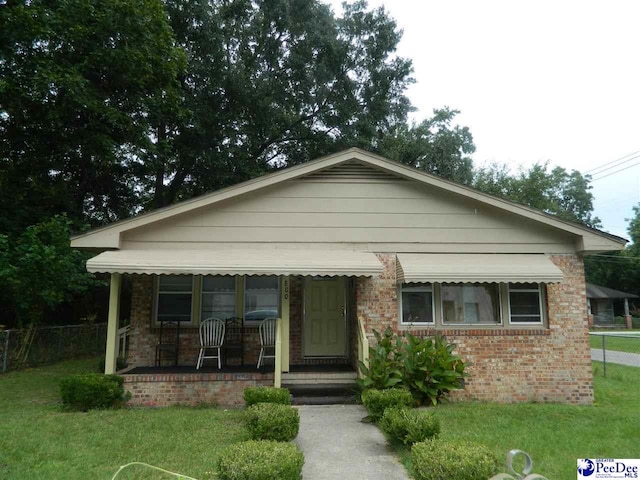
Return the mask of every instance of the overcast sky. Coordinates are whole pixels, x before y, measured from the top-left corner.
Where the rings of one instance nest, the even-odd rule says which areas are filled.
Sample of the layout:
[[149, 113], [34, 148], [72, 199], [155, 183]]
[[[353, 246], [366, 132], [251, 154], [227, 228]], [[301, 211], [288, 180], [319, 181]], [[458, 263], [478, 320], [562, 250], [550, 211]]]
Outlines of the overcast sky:
[[[397, 54], [413, 60], [416, 82], [407, 93], [418, 110], [412, 117], [417, 121], [429, 116], [434, 108], [446, 106], [460, 110], [459, 123], [470, 127], [478, 150], [473, 157], [476, 163], [498, 162], [518, 166], [549, 160], [552, 164], [585, 172], [640, 150], [640, 76], [639, 37], [640, 1], [582, 1], [412, 0], [369, 0], [370, 7], [384, 6], [404, 32]], [[632, 206], [640, 203], [640, 156], [599, 174], [602, 180], [594, 180], [595, 214], [601, 218], [604, 230], [628, 239], [626, 219], [632, 216]], [[326, 0], [339, 15], [341, 0]]]

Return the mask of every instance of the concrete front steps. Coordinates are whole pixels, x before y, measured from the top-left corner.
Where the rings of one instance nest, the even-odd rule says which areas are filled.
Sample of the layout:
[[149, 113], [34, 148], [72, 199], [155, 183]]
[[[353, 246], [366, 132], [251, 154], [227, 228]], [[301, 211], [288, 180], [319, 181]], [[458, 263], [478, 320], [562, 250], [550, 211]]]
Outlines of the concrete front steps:
[[311, 371], [283, 373], [282, 378], [282, 386], [290, 390], [292, 397], [292, 405], [314, 405], [347, 404], [357, 403], [359, 396], [356, 382], [357, 374], [352, 371], [338, 370], [334, 371]]

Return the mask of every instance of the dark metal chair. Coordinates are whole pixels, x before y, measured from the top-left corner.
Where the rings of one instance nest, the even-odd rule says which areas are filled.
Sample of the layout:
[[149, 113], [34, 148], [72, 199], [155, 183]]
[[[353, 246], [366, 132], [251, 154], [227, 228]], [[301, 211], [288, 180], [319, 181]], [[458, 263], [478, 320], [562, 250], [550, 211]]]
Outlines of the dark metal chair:
[[223, 358], [225, 367], [229, 364], [229, 358], [237, 358], [240, 366], [244, 365], [244, 338], [243, 319], [240, 317], [231, 317], [226, 320], [225, 339], [223, 347], [224, 354]]
[[179, 352], [180, 326], [180, 322], [178, 321], [161, 320], [160, 325], [158, 342], [156, 346], [155, 359], [155, 366], [161, 366], [163, 358], [172, 360], [174, 365], [178, 366]]

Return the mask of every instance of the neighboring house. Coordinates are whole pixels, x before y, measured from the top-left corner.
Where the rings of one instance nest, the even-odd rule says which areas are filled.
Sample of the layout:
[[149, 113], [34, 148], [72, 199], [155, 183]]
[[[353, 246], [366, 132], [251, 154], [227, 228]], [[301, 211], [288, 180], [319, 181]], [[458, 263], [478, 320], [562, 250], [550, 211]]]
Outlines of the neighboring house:
[[[303, 370], [312, 377], [328, 364], [356, 370], [357, 359], [363, 358], [374, 332], [389, 328], [426, 337], [441, 333], [457, 344], [457, 351], [471, 366], [465, 390], [454, 393], [454, 398], [505, 402], [542, 401], [589, 404], [593, 398], [583, 263], [584, 254], [622, 249], [626, 240], [500, 199], [357, 149], [351, 149], [85, 233], [71, 240], [73, 247], [103, 252], [87, 262], [88, 271], [112, 274], [106, 372], [115, 370], [117, 324], [121, 275], [129, 275], [133, 284], [129, 362], [135, 368], [124, 375], [134, 403], [160, 405], [212, 401], [222, 405], [241, 402], [242, 390], [246, 385], [287, 383], [292, 372]], [[244, 366], [196, 371], [199, 321], [210, 316], [244, 318]], [[181, 319], [179, 367], [153, 368], [160, 318]], [[265, 314], [278, 313], [279, 339], [274, 369], [255, 369], [259, 348], [257, 323]]]
[[589, 283], [586, 286], [589, 320], [589, 324], [597, 326], [615, 326], [615, 316], [623, 317], [627, 328], [632, 328], [632, 324], [629, 306], [629, 299], [636, 299], [640, 298], [636, 295]]

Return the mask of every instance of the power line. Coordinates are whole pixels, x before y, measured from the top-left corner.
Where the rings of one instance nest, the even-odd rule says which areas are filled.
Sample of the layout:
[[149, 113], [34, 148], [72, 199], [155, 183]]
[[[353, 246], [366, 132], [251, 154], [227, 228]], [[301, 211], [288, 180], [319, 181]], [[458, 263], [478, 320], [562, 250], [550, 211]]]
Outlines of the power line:
[[590, 175], [597, 176], [607, 171], [612, 169], [617, 168], [624, 164], [640, 158], [640, 155], [635, 155], [615, 165], [613, 165], [603, 169], [596, 173]]
[[593, 172], [602, 168], [603, 167], [610, 165], [619, 161], [627, 158], [633, 155], [640, 153], [640, 150], [628, 154], [615, 160], [605, 163], [592, 169], [586, 171], [585, 173], [588, 173]]
[[620, 169], [602, 176], [596, 178], [592, 178], [592, 181], [595, 181], [603, 179], [608, 177], [617, 173], [619, 173], [633, 167], [640, 165], [640, 162], [633, 164]]

